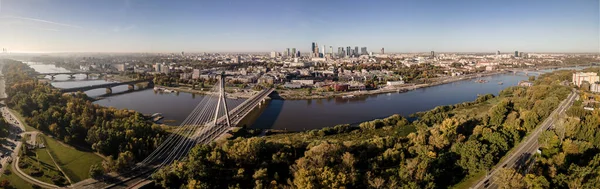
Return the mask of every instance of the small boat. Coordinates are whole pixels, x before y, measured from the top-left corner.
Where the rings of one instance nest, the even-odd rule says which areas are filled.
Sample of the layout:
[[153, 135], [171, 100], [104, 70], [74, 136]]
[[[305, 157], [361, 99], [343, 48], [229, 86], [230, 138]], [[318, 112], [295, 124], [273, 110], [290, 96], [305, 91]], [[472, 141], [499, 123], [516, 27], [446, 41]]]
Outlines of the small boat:
[[498, 85], [503, 85], [503, 82], [498, 82]]
[[342, 98], [353, 98], [356, 96], [352, 95], [346, 95], [342, 96]]

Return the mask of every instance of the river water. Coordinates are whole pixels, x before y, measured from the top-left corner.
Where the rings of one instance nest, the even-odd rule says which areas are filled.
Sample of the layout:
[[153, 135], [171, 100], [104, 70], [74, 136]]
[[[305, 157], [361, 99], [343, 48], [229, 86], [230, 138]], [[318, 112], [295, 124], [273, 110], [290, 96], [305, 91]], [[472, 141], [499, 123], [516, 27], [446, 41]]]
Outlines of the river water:
[[[476, 83], [475, 79], [465, 80], [447, 84], [413, 90], [408, 92], [360, 96], [349, 99], [339, 98], [304, 100], [272, 100], [263, 105], [252, 113], [248, 122], [243, 124], [256, 128], [264, 128], [281, 129], [296, 131], [321, 128], [342, 124], [352, 124], [375, 119], [387, 117], [393, 114], [399, 114], [403, 116], [407, 116], [416, 112], [429, 110], [437, 106], [455, 104], [476, 99], [479, 94], [492, 94], [496, 95], [503, 89], [507, 87], [517, 85], [519, 81], [528, 79], [525, 74], [501, 74], [481, 78], [490, 81], [486, 83]], [[188, 93], [157, 93], [152, 90], [143, 90], [109, 97], [93, 102], [100, 105], [131, 109], [147, 114], [162, 113], [166, 120], [171, 120], [168, 124], [179, 125], [202, 99], [202, 95], [195, 95]], [[84, 79], [86, 75], [76, 76], [75, 81], [68, 81], [68, 76], [55, 76], [55, 81], [51, 83], [54, 87], [67, 88], [112, 82], [104, 80], [90, 80], [78, 81]], [[67, 72], [66, 68], [58, 68], [53, 65], [34, 63], [27, 63], [33, 68], [40, 73], [61, 72]], [[85, 91], [90, 96], [97, 96], [105, 93], [105, 89]], [[113, 93], [127, 90], [127, 86], [113, 87]]]

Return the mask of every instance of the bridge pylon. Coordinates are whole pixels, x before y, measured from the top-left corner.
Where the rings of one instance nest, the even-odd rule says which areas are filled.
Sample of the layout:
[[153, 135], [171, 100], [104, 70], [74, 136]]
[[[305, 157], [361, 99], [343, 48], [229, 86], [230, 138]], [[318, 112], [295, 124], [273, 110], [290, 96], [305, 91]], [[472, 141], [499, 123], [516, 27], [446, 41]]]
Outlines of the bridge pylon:
[[231, 128], [231, 124], [229, 115], [229, 111], [227, 107], [225, 91], [224, 92], [225, 84], [225, 76], [224, 72], [220, 74], [219, 81], [219, 95], [217, 105], [215, 109], [214, 125], [217, 125], [217, 121], [219, 117], [219, 110], [221, 107], [221, 103], [223, 104], [223, 108], [226, 120], [227, 126]]

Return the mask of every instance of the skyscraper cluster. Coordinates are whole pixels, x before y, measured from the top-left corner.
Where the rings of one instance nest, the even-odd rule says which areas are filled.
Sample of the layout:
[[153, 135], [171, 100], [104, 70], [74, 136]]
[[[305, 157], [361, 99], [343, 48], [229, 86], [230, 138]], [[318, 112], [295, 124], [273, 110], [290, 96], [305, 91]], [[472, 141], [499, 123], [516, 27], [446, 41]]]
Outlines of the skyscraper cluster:
[[313, 42], [311, 47], [312, 51], [312, 56], [314, 57], [318, 57], [322, 58], [326, 56], [330, 56], [347, 57], [357, 57], [361, 55], [368, 55], [367, 47], [362, 47], [361, 46], [360, 51], [358, 45], [353, 48], [349, 46], [345, 47], [338, 47], [337, 52], [338, 53], [334, 53], [333, 46], [329, 46], [329, 51], [330, 52], [326, 51], [326, 45], [322, 45], [322, 49], [321, 47], [320, 49], [318, 43], [314, 42]]

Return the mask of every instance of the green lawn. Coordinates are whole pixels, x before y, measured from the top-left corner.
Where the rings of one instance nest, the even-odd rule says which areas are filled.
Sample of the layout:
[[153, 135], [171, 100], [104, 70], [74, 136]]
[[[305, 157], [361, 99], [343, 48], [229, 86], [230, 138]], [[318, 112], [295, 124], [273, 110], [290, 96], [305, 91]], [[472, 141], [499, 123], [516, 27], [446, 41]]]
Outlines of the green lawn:
[[[7, 169], [12, 173], [8, 174], [2, 174], [1, 178], [0, 176], [0, 181], [4, 180], [8, 180], [12, 188], [21, 189], [33, 189], [32, 185], [31, 185], [24, 180], [20, 178], [20, 177], [13, 173], [13, 171], [10, 165], [7, 164]], [[6, 187], [9, 188], [11, 187]]]
[[[50, 158], [50, 157], [45, 149], [38, 149], [31, 151], [25, 156], [20, 158], [20, 163], [26, 165], [20, 169], [27, 174], [41, 181], [52, 184], [61, 185], [53, 182], [52, 178], [57, 176], [60, 177], [64, 177], [62, 174], [54, 164]], [[33, 174], [35, 168], [41, 168], [42, 173], [37, 174]], [[66, 180], [63, 184], [67, 184]]]
[[101, 164], [103, 158], [91, 152], [80, 151], [72, 147], [63, 145], [54, 139], [44, 135], [40, 135], [45, 141], [46, 146], [58, 164], [65, 173], [70, 178], [73, 183], [89, 178], [89, 170], [92, 165], [97, 164]]

